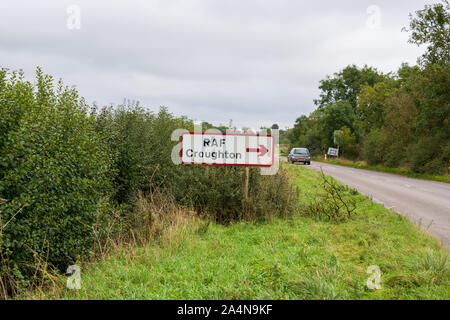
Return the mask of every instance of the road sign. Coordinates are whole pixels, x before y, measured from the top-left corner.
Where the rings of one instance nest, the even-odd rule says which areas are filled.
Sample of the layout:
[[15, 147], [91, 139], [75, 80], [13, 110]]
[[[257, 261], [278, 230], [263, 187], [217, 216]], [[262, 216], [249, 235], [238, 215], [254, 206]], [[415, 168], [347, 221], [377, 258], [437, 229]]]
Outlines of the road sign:
[[269, 167], [273, 165], [274, 161], [274, 138], [270, 135], [246, 134], [197, 133], [184, 133], [181, 137], [181, 159], [183, 164], [216, 165]]
[[331, 146], [328, 150], [327, 154], [331, 156], [335, 156], [338, 157], [339, 151], [339, 149], [335, 148], [331, 148]]

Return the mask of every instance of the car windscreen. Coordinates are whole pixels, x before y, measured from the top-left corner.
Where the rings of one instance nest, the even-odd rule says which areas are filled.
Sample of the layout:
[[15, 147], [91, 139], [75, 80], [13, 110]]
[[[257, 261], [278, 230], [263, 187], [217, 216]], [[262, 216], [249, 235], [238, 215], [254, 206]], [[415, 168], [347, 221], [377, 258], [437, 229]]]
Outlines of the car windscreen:
[[294, 149], [294, 152], [292, 153], [297, 154], [306, 154], [304, 155], [308, 154], [308, 151], [306, 149]]

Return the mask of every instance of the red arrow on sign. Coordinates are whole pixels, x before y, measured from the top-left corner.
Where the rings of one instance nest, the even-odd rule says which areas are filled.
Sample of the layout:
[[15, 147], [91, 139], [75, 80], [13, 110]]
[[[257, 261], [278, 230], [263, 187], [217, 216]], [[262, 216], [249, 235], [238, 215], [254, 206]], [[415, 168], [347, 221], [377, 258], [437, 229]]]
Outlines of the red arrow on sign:
[[259, 157], [261, 157], [265, 155], [269, 150], [263, 145], [260, 145], [260, 148], [248, 148], [247, 147], [246, 152], [258, 152], [256, 153], [260, 152]]

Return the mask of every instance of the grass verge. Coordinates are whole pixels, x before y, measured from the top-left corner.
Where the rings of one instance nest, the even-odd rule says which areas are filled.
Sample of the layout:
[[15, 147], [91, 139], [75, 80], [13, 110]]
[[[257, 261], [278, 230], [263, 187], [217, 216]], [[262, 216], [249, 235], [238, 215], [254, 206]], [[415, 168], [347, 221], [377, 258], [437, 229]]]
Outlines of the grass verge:
[[[412, 172], [406, 169], [395, 168], [391, 168], [382, 166], [368, 165], [364, 163], [359, 162], [355, 162], [348, 160], [342, 160], [328, 159], [326, 162], [332, 164], [361, 169], [363, 169], [381, 172], [396, 174], [419, 179], [437, 181], [441, 182], [450, 183], [450, 175], [445, 175], [441, 176], [439, 175], [421, 174]], [[325, 163], [324, 159], [315, 157], [311, 160]]]
[[[450, 299], [450, 264], [448, 251], [441, 246], [437, 240], [400, 215], [390, 211], [356, 192], [350, 192], [356, 203], [356, 215], [343, 223], [333, 223], [305, 217], [301, 210], [291, 219], [275, 219], [261, 223], [241, 222], [226, 226], [215, 224], [207, 224], [197, 220], [182, 226], [153, 243], [138, 247], [122, 247], [102, 260], [82, 265], [82, 290], [69, 290], [65, 288], [66, 277], [60, 277], [58, 284], [44, 290], [30, 292], [20, 297], [31, 299]], [[323, 191], [319, 173], [300, 166], [287, 166], [300, 192], [299, 207], [306, 207]], [[371, 290], [365, 285], [369, 276], [367, 268], [376, 264], [381, 270], [381, 290]]]

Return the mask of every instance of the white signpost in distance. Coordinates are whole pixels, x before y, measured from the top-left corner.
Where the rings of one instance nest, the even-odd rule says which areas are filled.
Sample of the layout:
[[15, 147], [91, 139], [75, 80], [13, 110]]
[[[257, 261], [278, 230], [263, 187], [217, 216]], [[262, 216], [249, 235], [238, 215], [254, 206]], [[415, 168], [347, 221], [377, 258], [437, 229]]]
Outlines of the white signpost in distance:
[[339, 149], [337, 148], [333, 148], [329, 147], [328, 150], [328, 155], [338, 157], [339, 151]]
[[270, 167], [274, 164], [274, 137], [271, 135], [245, 134], [200, 133], [184, 133], [181, 137], [181, 150], [180, 152], [182, 164], [212, 165]]

